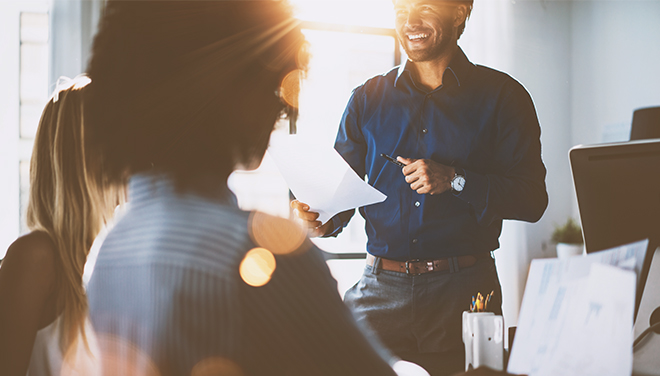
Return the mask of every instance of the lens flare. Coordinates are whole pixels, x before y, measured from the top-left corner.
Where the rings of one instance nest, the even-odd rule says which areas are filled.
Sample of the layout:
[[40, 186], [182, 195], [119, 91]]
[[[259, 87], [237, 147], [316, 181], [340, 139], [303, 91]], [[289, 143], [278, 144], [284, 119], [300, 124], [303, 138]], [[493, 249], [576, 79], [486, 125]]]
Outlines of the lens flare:
[[287, 105], [294, 108], [298, 108], [299, 101], [300, 85], [301, 80], [303, 72], [297, 69], [290, 72], [286, 75], [282, 81], [280, 88], [281, 98]]
[[103, 371], [102, 375], [128, 375], [157, 376], [161, 375], [158, 369], [152, 360], [145, 352], [129, 341], [107, 333], [98, 333], [98, 340], [101, 351], [101, 363]]
[[92, 334], [92, 336], [89, 331], [87, 337], [89, 344], [89, 350], [80, 337], [75, 339], [64, 353], [60, 371], [60, 376], [74, 376], [97, 375], [101, 374], [101, 366], [97, 356], [99, 352], [98, 348]]
[[286, 219], [257, 212], [253, 212], [250, 218], [249, 225], [250, 235], [256, 245], [268, 249], [274, 254], [279, 255], [283, 255], [302, 252], [306, 251], [311, 246], [311, 242], [307, 241], [305, 230], [299, 226]]
[[244, 282], [251, 286], [258, 287], [263, 286], [269, 282], [273, 273], [276, 268], [276, 261], [274, 255], [268, 250], [264, 248], [254, 248], [247, 252], [239, 267], [239, 272]]
[[201, 361], [194, 366], [190, 375], [191, 376], [215, 376], [219, 375], [226, 376], [243, 376], [245, 375], [240, 366], [233, 361], [232, 360], [220, 357], [209, 357]]
[[[309, 67], [311, 56], [311, 50], [310, 52], [311, 47], [308, 41], [305, 41], [298, 51], [295, 58], [297, 68], [298, 67], [304, 68]], [[301, 71], [302, 76], [299, 78], [303, 79], [306, 78], [306, 71]]]

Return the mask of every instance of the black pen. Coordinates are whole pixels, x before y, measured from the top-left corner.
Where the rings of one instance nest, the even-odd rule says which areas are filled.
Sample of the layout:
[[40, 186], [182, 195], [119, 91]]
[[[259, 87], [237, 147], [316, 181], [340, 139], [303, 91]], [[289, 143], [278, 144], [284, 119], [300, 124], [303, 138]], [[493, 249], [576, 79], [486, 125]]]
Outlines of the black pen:
[[380, 156], [383, 157], [389, 161], [389, 162], [393, 163], [402, 168], [406, 166], [406, 165], [394, 158], [386, 154], [382, 153], [381, 152]]

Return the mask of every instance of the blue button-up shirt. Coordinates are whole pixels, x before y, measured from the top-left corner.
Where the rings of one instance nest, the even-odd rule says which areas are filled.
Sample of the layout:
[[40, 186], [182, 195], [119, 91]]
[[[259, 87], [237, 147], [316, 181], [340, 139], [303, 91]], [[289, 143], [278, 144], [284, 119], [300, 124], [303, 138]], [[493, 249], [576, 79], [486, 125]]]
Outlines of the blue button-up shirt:
[[[546, 171], [541, 158], [540, 129], [532, 99], [522, 85], [504, 73], [471, 63], [460, 49], [444, 73], [442, 85], [430, 92], [414, 81], [408, 63], [385, 74], [370, 79], [354, 90], [343, 116], [335, 145], [336, 149], [359, 175], [369, 177], [367, 182], [388, 196], [384, 202], [360, 208], [361, 215], [366, 219], [367, 249], [370, 254], [396, 260], [431, 259], [487, 252], [498, 248], [503, 219], [515, 219], [535, 222], [542, 216], [548, 201], [545, 184]], [[464, 170], [467, 184], [459, 195], [449, 191], [438, 195], [418, 194], [410, 188], [400, 168], [381, 157], [380, 153], [418, 159], [428, 159]], [[337, 235], [354, 214], [354, 210], [339, 214], [332, 219], [335, 228], [330, 235]]]

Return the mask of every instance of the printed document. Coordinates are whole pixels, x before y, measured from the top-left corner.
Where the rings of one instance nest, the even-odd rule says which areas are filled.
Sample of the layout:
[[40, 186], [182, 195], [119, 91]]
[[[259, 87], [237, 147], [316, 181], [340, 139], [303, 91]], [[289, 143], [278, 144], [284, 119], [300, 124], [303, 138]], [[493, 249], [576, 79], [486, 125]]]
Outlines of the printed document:
[[286, 181], [289, 188], [298, 200], [309, 205], [311, 210], [319, 213], [319, 221], [325, 223], [335, 215], [343, 211], [382, 202], [388, 197], [368, 184], [360, 177], [353, 170], [332, 146], [323, 144], [308, 137], [297, 135], [272, 137], [268, 151]]
[[645, 256], [648, 239], [609, 250], [563, 259], [540, 259], [532, 261], [521, 309], [515, 338], [507, 370], [511, 373], [535, 376], [558, 375], [598, 375], [625, 376], [632, 372], [632, 330], [636, 284]]

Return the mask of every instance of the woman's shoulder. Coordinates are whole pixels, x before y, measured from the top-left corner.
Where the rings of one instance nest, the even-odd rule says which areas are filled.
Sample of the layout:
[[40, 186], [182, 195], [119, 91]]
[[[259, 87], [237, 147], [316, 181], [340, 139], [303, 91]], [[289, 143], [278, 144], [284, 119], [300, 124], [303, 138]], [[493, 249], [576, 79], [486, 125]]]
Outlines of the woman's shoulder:
[[3, 268], [8, 267], [21, 271], [29, 275], [38, 276], [45, 279], [54, 278], [57, 258], [56, 247], [51, 237], [45, 231], [33, 231], [16, 239], [9, 247], [2, 265]]

